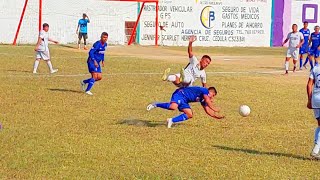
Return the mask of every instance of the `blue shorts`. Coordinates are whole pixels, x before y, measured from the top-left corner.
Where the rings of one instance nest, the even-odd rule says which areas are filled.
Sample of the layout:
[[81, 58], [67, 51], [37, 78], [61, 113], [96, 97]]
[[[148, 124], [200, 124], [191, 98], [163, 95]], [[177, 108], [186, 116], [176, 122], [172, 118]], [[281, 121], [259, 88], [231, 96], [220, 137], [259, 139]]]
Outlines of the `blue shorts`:
[[178, 88], [172, 95], [171, 99], [171, 103], [173, 102], [178, 104], [178, 108], [180, 112], [181, 111], [184, 109], [191, 109], [190, 105], [188, 103], [185, 98], [185, 97]]
[[302, 46], [301, 48], [300, 46], [299, 54], [305, 54], [309, 52], [309, 47], [307, 46]]
[[102, 72], [100, 64], [98, 65], [100, 66], [96, 67], [95, 66], [93, 62], [87, 62], [88, 66], [88, 71], [91, 73], [101, 73]]
[[314, 56], [316, 58], [320, 57], [319, 56], [319, 52], [318, 48], [314, 48], [316, 49], [310, 49], [309, 54], [310, 56]]

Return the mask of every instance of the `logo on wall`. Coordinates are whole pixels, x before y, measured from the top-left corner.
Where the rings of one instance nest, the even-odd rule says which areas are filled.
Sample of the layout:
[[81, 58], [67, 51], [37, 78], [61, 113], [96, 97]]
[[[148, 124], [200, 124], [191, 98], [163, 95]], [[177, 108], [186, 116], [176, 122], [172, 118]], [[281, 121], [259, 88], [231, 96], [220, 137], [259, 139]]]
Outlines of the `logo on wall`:
[[202, 24], [205, 28], [210, 29], [213, 27], [213, 22], [215, 19], [215, 14], [212, 6], [206, 6], [206, 8], [205, 6], [201, 12], [200, 19], [200, 20]]

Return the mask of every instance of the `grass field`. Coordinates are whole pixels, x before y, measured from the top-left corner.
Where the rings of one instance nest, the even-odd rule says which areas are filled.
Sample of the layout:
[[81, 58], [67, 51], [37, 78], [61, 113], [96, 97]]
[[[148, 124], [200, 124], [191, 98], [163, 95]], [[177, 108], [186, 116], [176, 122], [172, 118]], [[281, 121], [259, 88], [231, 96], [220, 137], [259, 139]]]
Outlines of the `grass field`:
[[[87, 53], [70, 47], [51, 46], [52, 64], [60, 70], [56, 75], [49, 75], [46, 65], [42, 61], [38, 75], [31, 74], [34, 57], [33, 46], [13, 46], [0, 45], [0, 121], [3, 127], [0, 131], [0, 179], [152, 179], [318, 179], [318, 162], [309, 160], [309, 155], [313, 145], [313, 136], [316, 125], [312, 112], [306, 108], [306, 83], [309, 75], [306, 69], [283, 77], [284, 48], [194, 48], [195, 55], [210, 54], [214, 60], [207, 70], [208, 84], [216, 87], [218, 91], [216, 102], [222, 109], [227, 118], [220, 121], [212, 119], [205, 114], [199, 104], [193, 104], [194, 118], [177, 125], [171, 129], [167, 129], [165, 123], [166, 118], [174, 116], [179, 112], [171, 112], [159, 109], [149, 112], [145, 109], [148, 103], [154, 101], [169, 101], [175, 86], [169, 83], [161, 81], [161, 72], [168, 67], [176, 72], [188, 62], [185, 47], [109, 47], [107, 54], [106, 66], [103, 70], [103, 80], [95, 84], [93, 90], [94, 96], [88, 96], [80, 91], [79, 81], [88, 77], [86, 63]], [[244, 119], [238, 113], [238, 108], [242, 103], [251, 106], [252, 114]]]

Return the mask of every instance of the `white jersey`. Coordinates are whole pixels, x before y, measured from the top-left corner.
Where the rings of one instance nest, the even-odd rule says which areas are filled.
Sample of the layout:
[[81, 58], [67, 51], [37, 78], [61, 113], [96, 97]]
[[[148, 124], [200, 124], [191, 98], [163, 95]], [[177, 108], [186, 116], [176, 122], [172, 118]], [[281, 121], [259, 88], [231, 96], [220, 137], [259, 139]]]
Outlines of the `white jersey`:
[[39, 34], [39, 37], [42, 39], [41, 42], [39, 46], [39, 50], [37, 51], [49, 51], [48, 45], [48, 41], [49, 37], [48, 32], [46, 32], [43, 30], [41, 30]]
[[193, 82], [199, 78], [201, 78], [201, 82], [204, 83], [206, 83], [206, 75], [205, 70], [200, 70], [200, 66], [199, 62], [195, 56], [191, 56], [193, 57], [189, 58], [189, 63], [185, 69], [184, 72], [185, 72], [185, 76], [193, 77], [192, 78], [191, 82], [192, 81]]
[[311, 72], [310, 74], [310, 78], [314, 80], [314, 83], [312, 95], [312, 100], [311, 105], [312, 103], [312, 108], [320, 108], [320, 67], [318, 66], [314, 66], [314, 67]]
[[289, 38], [289, 47], [287, 48], [292, 49], [293, 49], [300, 44], [300, 41], [304, 39], [304, 37], [302, 33], [300, 32], [294, 32], [296, 33], [290, 32], [287, 37], [288, 40]]

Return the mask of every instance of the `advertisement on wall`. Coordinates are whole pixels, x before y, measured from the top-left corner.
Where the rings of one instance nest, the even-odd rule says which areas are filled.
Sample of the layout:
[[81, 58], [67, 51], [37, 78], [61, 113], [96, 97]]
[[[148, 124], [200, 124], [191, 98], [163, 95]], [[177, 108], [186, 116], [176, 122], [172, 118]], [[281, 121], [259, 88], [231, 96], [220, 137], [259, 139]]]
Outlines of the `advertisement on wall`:
[[[162, 0], [159, 4], [159, 35], [159, 44], [171, 46], [184, 46], [188, 44], [188, 40], [191, 35], [197, 36], [197, 46], [270, 46], [270, 36], [272, 13], [272, 0], [186, 0], [182, 1], [172, 0]], [[146, 4], [143, 11], [140, 22], [140, 44], [145, 45], [150, 45], [154, 44], [155, 34], [155, 4]]]

